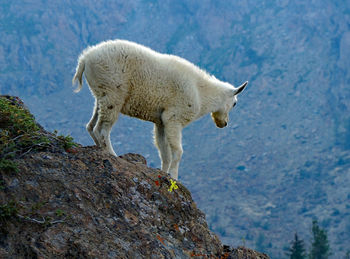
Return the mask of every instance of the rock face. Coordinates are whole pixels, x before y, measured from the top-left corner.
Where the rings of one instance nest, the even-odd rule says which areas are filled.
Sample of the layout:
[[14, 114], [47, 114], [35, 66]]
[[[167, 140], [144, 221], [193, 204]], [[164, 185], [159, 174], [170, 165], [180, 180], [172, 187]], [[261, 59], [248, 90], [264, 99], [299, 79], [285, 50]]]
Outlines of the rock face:
[[[209, 230], [204, 215], [196, 206], [189, 191], [180, 183], [173, 184], [169, 176], [160, 170], [147, 167], [145, 158], [136, 154], [128, 154], [116, 158], [95, 147], [83, 147], [79, 145], [65, 149], [53, 142], [49, 148], [17, 154], [9, 160], [16, 165], [16, 170], [5, 170], [6, 166], [0, 166], [0, 258], [206, 258], [269, 258], [268, 256], [242, 247], [235, 249], [223, 245], [215, 234]], [[0, 161], [4, 163], [6, 155], [2, 151]], [[44, 132], [43, 128], [38, 130]], [[0, 131], [5, 132], [7, 128]]]

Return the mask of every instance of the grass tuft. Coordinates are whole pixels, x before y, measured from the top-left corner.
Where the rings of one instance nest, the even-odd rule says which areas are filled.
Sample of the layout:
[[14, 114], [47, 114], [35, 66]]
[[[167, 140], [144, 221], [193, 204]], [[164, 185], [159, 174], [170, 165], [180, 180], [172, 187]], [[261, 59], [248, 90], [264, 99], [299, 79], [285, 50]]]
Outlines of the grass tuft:
[[31, 113], [25, 108], [21, 100], [16, 97], [4, 96], [0, 96], [0, 171], [7, 172], [17, 172], [19, 171], [15, 163], [10, 160], [18, 156], [20, 157], [32, 151], [37, 151], [46, 150], [51, 147], [61, 148], [66, 150], [79, 145], [74, 142], [72, 137], [70, 136], [57, 135], [57, 130], [53, 133], [46, 132], [40, 125], [36, 123], [35, 119]]

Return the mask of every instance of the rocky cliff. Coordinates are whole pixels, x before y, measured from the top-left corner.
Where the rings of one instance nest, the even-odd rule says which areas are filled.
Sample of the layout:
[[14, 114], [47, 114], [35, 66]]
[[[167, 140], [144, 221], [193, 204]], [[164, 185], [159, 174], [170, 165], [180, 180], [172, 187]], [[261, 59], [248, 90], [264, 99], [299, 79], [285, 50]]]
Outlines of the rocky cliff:
[[189, 191], [179, 182], [173, 182], [171, 178], [162, 171], [148, 167], [145, 158], [136, 154], [129, 154], [118, 157], [114, 157], [95, 147], [84, 147], [73, 142], [71, 138], [48, 132], [35, 122], [34, 118], [17, 97], [1, 96], [0, 102], [0, 258], [263, 258], [269, 258], [268, 256], [243, 247], [231, 248], [222, 244], [216, 235], [209, 230], [204, 215], [196, 206]]

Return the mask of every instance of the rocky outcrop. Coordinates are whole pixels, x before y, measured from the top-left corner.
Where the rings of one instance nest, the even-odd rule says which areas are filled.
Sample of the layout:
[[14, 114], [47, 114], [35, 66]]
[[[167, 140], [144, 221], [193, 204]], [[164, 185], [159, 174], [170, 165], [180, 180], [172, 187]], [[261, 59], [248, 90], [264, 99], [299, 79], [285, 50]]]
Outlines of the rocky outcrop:
[[[179, 182], [173, 182], [171, 178], [162, 171], [148, 167], [145, 158], [136, 154], [129, 154], [118, 157], [113, 157], [96, 147], [66, 146], [60, 144], [60, 138], [46, 132], [39, 126], [36, 133], [51, 135], [50, 143], [39, 149], [24, 149], [13, 157], [1, 152], [0, 199], [0, 258], [268, 258], [268, 256], [242, 247], [235, 249], [223, 245], [215, 234], [209, 230], [204, 215], [196, 206], [189, 191]], [[10, 132], [8, 123], [2, 123], [1, 133]], [[12, 98], [8, 105], [16, 105], [16, 99]], [[8, 144], [2, 142], [3, 151]]]

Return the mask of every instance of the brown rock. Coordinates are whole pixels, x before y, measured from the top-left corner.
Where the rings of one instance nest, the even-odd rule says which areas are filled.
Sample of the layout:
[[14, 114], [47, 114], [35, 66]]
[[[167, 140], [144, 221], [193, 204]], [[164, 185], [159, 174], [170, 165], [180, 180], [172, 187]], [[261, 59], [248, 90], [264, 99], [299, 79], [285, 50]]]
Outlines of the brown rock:
[[209, 230], [204, 215], [196, 206], [189, 191], [177, 181], [178, 188], [169, 192], [170, 177], [160, 170], [147, 167], [145, 158], [136, 154], [128, 154], [116, 158], [95, 147], [83, 147], [79, 146], [74, 148], [74, 152], [65, 152], [59, 149], [29, 152], [12, 160], [18, 165], [19, 172], [1, 172], [0, 203], [1, 207], [0, 228], [0, 258], [204, 258], [268, 258], [268, 256], [245, 248], [232, 249], [222, 245], [218, 237]]

